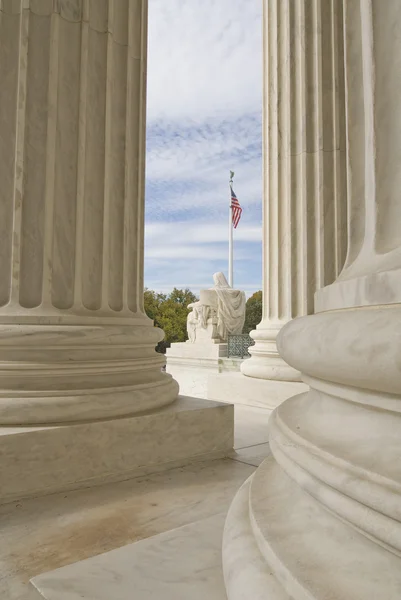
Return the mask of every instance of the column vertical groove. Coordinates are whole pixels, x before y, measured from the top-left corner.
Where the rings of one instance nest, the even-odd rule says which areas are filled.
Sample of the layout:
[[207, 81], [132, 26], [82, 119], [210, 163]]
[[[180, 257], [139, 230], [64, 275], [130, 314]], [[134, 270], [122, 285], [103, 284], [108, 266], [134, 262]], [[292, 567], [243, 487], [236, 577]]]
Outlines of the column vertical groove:
[[[112, 54], [112, 70], [110, 79], [111, 89], [111, 124], [109, 160], [111, 173], [109, 195], [109, 216], [108, 221], [109, 233], [108, 248], [109, 256], [107, 265], [108, 273], [108, 285], [107, 296], [108, 306], [112, 309], [120, 312], [123, 308], [124, 226], [125, 170], [125, 156], [127, 144], [127, 109], [128, 43], [128, 29], [129, 25], [128, 0], [122, 0], [118, 5], [119, 11], [113, 10], [113, 18], [110, 22], [113, 33], [113, 37], [110, 50]], [[115, 0], [112, 5], [115, 7]]]
[[48, 88], [48, 105], [47, 128], [46, 153], [45, 190], [43, 255], [42, 296], [42, 300], [41, 304], [51, 304], [53, 261], [54, 219], [55, 184], [56, 155], [57, 151], [56, 147], [58, 100], [59, 43], [59, 16], [53, 13], [50, 18], [51, 19], [50, 30], [50, 54]]
[[[294, 167], [294, 184], [292, 188], [292, 199], [293, 205], [291, 210], [295, 216], [295, 222], [292, 229], [296, 231], [296, 225], [304, 219], [306, 227], [300, 229], [296, 245], [292, 254], [293, 258], [292, 273], [297, 288], [293, 294], [293, 304], [290, 310], [294, 316], [298, 316], [306, 312], [308, 299], [307, 295], [308, 265], [308, 244], [309, 240], [308, 197], [305, 182], [307, 166], [305, 120], [307, 90], [305, 86], [305, 76], [306, 66], [305, 51], [306, 37], [304, 24], [305, 20], [304, 4], [302, 0], [298, 0], [295, 4], [294, 25], [295, 46], [294, 50], [295, 58], [294, 71], [295, 105], [294, 118], [293, 145], [292, 152], [295, 156]], [[296, 192], [298, 189], [298, 197]]]
[[278, 238], [278, 225], [277, 206], [274, 200], [278, 193], [279, 188], [278, 181], [278, 157], [279, 153], [278, 140], [278, 56], [277, 48], [278, 42], [277, 20], [278, 14], [277, 0], [271, 0], [266, 8], [269, 33], [269, 71], [268, 75], [269, 97], [269, 119], [266, 125], [266, 133], [268, 137], [269, 151], [269, 189], [264, 191], [268, 193], [267, 199], [266, 212], [269, 216], [269, 232], [267, 241], [269, 269], [269, 279], [266, 283], [266, 294], [270, 301], [267, 307], [267, 317], [272, 320], [278, 320], [278, 287], [270, 284], [277, 278], [278, 246], [276, 242]]
[[[323, 221], [323, 176], [322, 153], [323, 149], [322, 128], [322, 91], [320, 83], [320, 75], [322, 67], [321, 44], [322, 27], [321, 20], [321, 0], [313, 0], [312, 23], [313, 37], [313, 41], [311, 61], [313, 64], [311, 78], [305, 82], [313, 87], [313, 95], [314, 103], [313, 107], [315, 118], [312, 122], [314, 126], [312, 133], [312, 139], [311, 150], [314, 154], [314, 203], [313, 208], [314, 232], [316, 255], [310, 259], [315, 259], [316, 269], [315, 288], [318, 289], [324, 285], [324, 228], [322, 227]], [[313, 305], [308, 307], [311, 313], [313, 310]]]
[[13, 218], [13, 209], [15, 190], [15, 175], [17, 150], [15, 133], [18, 119], [18, 97], [20, 68], [19, 67], [20, 57], [17, 49], [20, 43], [22, 28], [22, 14], [11, 15], [3, 12], [3, 6], [0, 10], [0, 37], [2, 41], [0, 47], [0, 104], [3, 108], [0, 114], [0, 126], [2, 134], [0, 138], [0, 164], [3, 165], [4, 171], [0, 188], [0, 251], [2, 259], [0, 269], [0, 306], [4, 306], [10, 301], [12, 286]]
[[[139, 166], [139, 187], [138, 194], [139, 198], [145, 198], [146, 151], [146, 84], [147, 62], [148, 26], [148, 19], [147, 0], [141, 0], [141, 43], [140, 98], [139, 110], [140, 116], [140, 137], [139, 156], [141, 162]], [[141, 201], [138, 205], [137, 227], [138, 231], [138, 243], [139, 251], [137, 255], [137, 264], [136, 296], [137, 298], [136, 309], [144, 313], [144, 294], [139, 291], [144, 289], [144, 251], [145, 245], [144, 240], [145, 218], [145, 203]]]
[[[141, 154], [144, 148], [141, 138], [140, 121], [144, 109], [142, 95], [143, 43], [143, 25], [140, 20], [143, 13], [143, 3], [139, 0], [129, 0], [129, 27], [128, 36], [129, 40], [128, 63], [128, 68], [130, 75], [128, 79], [127, 100], [127, 152], [126, 173], [127, 177], [125, 217], [126, 230], [125, 251], [126, 287], [126, 302], [129, 309], [135, 314], [138, 309], [137, 287], [140, 255], [137, 255], [133, 262], [129, 257], [133, 256], [132, 248], [137, 246], [139, 233], [138, 222], [140, 218], [137, 200], [141, 197], [142, 190], [140, 184], [141, 172], [144, 166]], [[139, 101], [133, 105], [132, 98], [134, 93], [138, 94]], [[135, 169], [131, 168], [133, 164], [137, 165]]]
[[[262, 248], [262, 271], [265, 275], [262, 280], [263, 294], [264, 300], [262, 304], [262, 319], [268, 318], [271, 303], [270, 300], [270, 291], [268, 283], [270, 276], [270, 218], [267, 202], [262, 202], [262, 237], [264, 241]], [[270, 95], [270, 82], [271, 78], [270, 55], [270, 51], [262, 53], [262, 63], [263, 73], [266, 74], [262, 82], [262, 132], [267, 131], [268, 126], [271, 121], [269, 117], [270, 105], [269, 99]], [[262, 183], [263, 187], [262, 192], [268, 198], [271, 183], [271, 179], [269, 166], [270, 160], [270, 135], [269, 135], [263, 149], [262, 156]], [[269, 50], [271, 41], [270, 28], [270, 22], [268, 10], [267, 9], [262, 12], [262, 35]]]
[[25, 140], [25, 125], [27, 94], [28, 45], [29, 35], [29, 10], [25, 9], [21, 9], [20, 20], [20, 35], [19, 50], [18, 73], [18, 85], [16, 115], [16, 135], [15, 158], [13, 209], [13, 222], [11, 266], [11, 304], [19, 304], [20, 284], [21, 244], [22, 218], [22, 202], [24, 187], [24, 162]]
[[366, 182], [365, 189], [365, 233], [364, 246], [372, 250], [375, 244], [376, 222], [377, 218], [376, 199], [376, 152], [375, 117], [374, 113], [375, 107], [375, 69], [373, 41], [372, 6], [372, 0], [364, 0], [364, 2], [360, 2], [362, 37], [363, 59], [362, 63], [363, 69], [363, 82], [365, 113], [365, 178]]
[[333, 80], [333, 102], [334, 108], [333, 113], [335, 137], [334, 148], [338, 151], [333, 154], [335, 180], [334, 187], [335, 204], [334, 209], [335, 213], [334, 248], [335, 255], [334, 274], [337, 278], [343, 267], [345, 261], [346, 247], [345, 241], [347, 228], [346, 209], [342, 201], [346, 187], [346, 162], [344, 138], [345, 134], [345, 94], [340, 94], [338, 90], [344, 90], [344, 50], [343, 17], [342, 2], [338, 0], [333, 0], [333, 20], [332, 24], [333, 56], [332, 76]]
[[113, 1], [109, 0], [107, 20], [107, 30], [106, 34], [107, 39], [106, 48], [106, 81], [105, 104], [105, 142], [104, 165], [103, 213], [103, 233], [102, 256], [101, 304], [103, 308], [108, 305], [109, 295], [109, 263], [111, 259], [110, 248], [110, 229], [112, 225], [110, 222], [110, 216], [111, 208], [110, 204], [111, 186], [111, 159], [110, 155], [112, 151], [111, 142], [112, 116], [112, 82], [113, 56], [113, 38], [110, 29], [112, 25], [112, 15]]
[[108, 2], [104, 0], [98, 0], [90, 2], [89, 11], [87, 90], [88, 98], [86, 117], [86, 158], [83, 225], [84, 229], [82, 261], [82, 301], [85, 308], [89, 310], [100, 310], [102, 306], [102, 297], [103, 263], [101, 259], [103, 255], [104, 192], [104, 170], [106, 149], [105, 140], [106, 101], [107, 31]]
[[83, 243], [84, 230], [83, 226], [84, 216], [85, 178], [86, 166], [86, 124], [87, 102], [87, 84], [88, 62], [88, 33], [89, 26], [87, 18], [89, 0], [83, 0], [83, 19], [81, 25], [81, 51], [80, 64], [79, 97], [78, 136], [77, 159], [77, 184], [75, 250], [74, 304], [79, 306], [82, 305], [82, 282], [83, 278], [82, 267]]
[[291, 233], [291, 188], [293, 176], [292, 170], [291, 143], [291, 110], [293, 86], [292, 76], [293, 44], [293, 38], [291, 28], [292, 3], [287, 0], [280, 0], [280, 25], [281, 57], [279, 90], [282, 89], [282, 94], [279, 98], [279, 128], [281, 143], [280, 158], [278, 163], [280, 186], [278, 208], [278, 248], [279, 258], [277, 268], [277, 284], [279, 296], [279, 320], [283, 320], [291, 311], [292, 279], [291, 266], [291, 257], [293, 241]]

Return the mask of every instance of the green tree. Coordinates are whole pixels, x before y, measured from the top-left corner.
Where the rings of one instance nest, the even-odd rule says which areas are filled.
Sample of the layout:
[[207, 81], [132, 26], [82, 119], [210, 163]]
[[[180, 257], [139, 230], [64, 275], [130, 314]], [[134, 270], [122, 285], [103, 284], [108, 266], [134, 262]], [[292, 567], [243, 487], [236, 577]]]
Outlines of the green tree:
[[246, 305], [246, 313], [245, 322], [243, 330], [244, 333], [248, 333], [254, 329], [255, 329], [262, 319], [262, 290], [256, 292], [247, 300]]
[[159, 327], [158, 318], [159, 317], [160, 305], [167, 299], [167, 295], [155, 292], [146, 288], [145, 287], [144, 294], [144, 304], [145, 312], [149, 318], [153, 320], [156, 327]]
[[161, 328], [165, 333], [165, 340], [158, 345], [158, 350], [163, 352], [170, 343], [181, 342], [185, 341], [187, 338], [186, 324], [188, 312], [187, 305], [197, 300], [196, 296], [188, 289], [182, 290], [174, 288], [170, 294], [162, 294], [146, 289], [144, 293], [144, 302], [146, 314], [154, 321], [154, 325]]

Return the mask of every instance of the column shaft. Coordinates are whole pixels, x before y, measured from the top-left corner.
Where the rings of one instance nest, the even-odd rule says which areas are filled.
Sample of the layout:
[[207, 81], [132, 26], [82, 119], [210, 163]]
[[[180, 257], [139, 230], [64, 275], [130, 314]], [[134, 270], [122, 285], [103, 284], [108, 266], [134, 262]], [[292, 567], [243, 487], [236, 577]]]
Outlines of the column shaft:
[[385, 302], [397, 303], [401, 301], [401, 205], [399, 199], [401, 177], [399, 169], [401, 126], [401, 121], [395, 118], [400, 97], [397, 91], [400, 63], [401, 41], [394, 28], [398, 18], [398, 5], [390, 2], [384, 6], [370, 1], [360, 4], [356, 0], [345, 4], [345, 23], [355, 23], [345, 29], [347, 48], [346, 52], [348, 101], [347, 108], [348, 178], [349, 228], [348, 254], [344, 270], [336, 282], [319, 293], [316, 300], [317, 311], [365, 305], [379, 305]]
[[147, 19], [147, 0], [29, 0], [3, 0], [0, 10], [0, 180], [0, 254], [0, 422], [17, 424], [92, 419], [129, 414], [171, 402], [178, 392], [175, 382], [159, 372], [164, 359], [153, 351], [163, 333], [153, 327], [143, 310], [143, 256]]
[[257, 343], [250, 350], [252, 357], [241, 365], [243, 374], [264, 379], [298, 380], [300, 375], [278, 356], [275, 339], [282, 326], [293, 318], [313, 312], [313, 299], [316, 290], [333, 281], [340, 271], [345, 260], [346, 242], [345, 116], [344, 89], [342, 4], [339, 0], [265, 0], [264, 5], [264, 159], [263, 234], [263, 320], [251, 334]]

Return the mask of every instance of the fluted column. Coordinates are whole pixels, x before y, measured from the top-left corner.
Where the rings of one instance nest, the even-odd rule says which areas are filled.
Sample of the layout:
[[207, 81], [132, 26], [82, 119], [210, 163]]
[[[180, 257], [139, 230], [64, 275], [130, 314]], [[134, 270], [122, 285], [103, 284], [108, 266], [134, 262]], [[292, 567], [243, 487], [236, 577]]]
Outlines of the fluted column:
[[344, 264], [346, 249], [345, 125], [342, 5], [338, 0], [264, 0], [264, 34], [263, 61], [264, 81], [263, 125], [264, 145], [263, 244], [263, 318], [256, 330], [250, 333], [257, 343], [249, 349], [252, 357], [241, 365], [242, 372], [251, 377], [292, 381], [299, 380], [300, 374], [284, 362], [277, 352], [276, 337], [282, 326], [293, 318], [312, 313], [314, 293], [318, 289], [334, 281]]
[[399, 192], [401, 184], [401, 172], [399, 168], [401, 149], [401, 120], [396, 118], [399, 108], [398, 52], [401, 46], [396, 46], [398, 35], [391, 45], [387, 38], [393, 33], [398, 15], [397, 3], [392, 2], [386, 3], [386, 9], [369, 0], [359, 5], [354, 1], [345, 5], [347, 21], [355, 12], [359, 15], [355, 25], [346, 29], [348, 71], [347, 76], [348, 104], [347, 108], [348, 180], [349, 209], [350, 213], [348, 251], [345, 267], [335, 284], [328, 286], [316, 296], [316, 311], [365, 305], [378, 305], [384, 303], [397, 303], [401, 301], [401, 205]]
[[144, 193], [147, 25], [147, 0], [2, 0], [0, 8], [0, 424], [27, 424], [89, 420], [126, 415], [169, 404], [177, 395], [177, 383], [160, 371], [164, 358], [153, 351], [162, 334], [145, 315], [143, 305]]
[[[228, 518], [225, 540], [225, 570], [229, 600], [240, 598], [240, 590], [247, 589], [249, 597], [275, 599], [358, 600], [362, 598], [392, 600], [401, 596], [401, 289], [400, 285], [401, 245], [400, 159], [401, 153], [401, 3], [397, 0], [343, 0], [345, 33], [347, 168], [349, 212], [349, 239], [347, 260], [343, 271], [335, 283], [318, 292], [316, 298], [317, 314], [293, 320], [282, 329], [278, 338], [278, 349], [287, 363], [300, 370], [311, 391], [291, 398], [274, 411], [269, 422], [269, 436], [272, 455], [239, 493]], [[234, 566], [242, 547], [242, 559], [248, 566], [248, 583], [246, 588], [243, 573], [236, 573]]]

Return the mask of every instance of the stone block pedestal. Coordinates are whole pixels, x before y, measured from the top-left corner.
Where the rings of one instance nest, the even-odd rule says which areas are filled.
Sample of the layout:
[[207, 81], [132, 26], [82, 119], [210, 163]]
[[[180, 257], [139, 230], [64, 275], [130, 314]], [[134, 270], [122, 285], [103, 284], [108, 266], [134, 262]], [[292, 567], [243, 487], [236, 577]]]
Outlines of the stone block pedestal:
[[187, 463], [192, 460], [223, 457], [229, 454], [233, 447], [233, 406], [180, 396], [174, 404], [159, 410], [130, 417], [95, 422], [33, 427], [0, 427], [0, 504], [26, 497], [51, 493], [125, 479]]
[[206, 343], [194, 343], [185, 342], [172, 344], [166, 353], [167, 363], [167, 371], [178, 382], [181, 394], [187, 395], [199, 398], [207, 398], [208, 379], [212, 375], [218, 373], [226, 368], [232, 370], [239, 370], [241, 361], [237, 361], [234, 359], [227, 359], [227, 343], [214, 343], [210, 340]]

